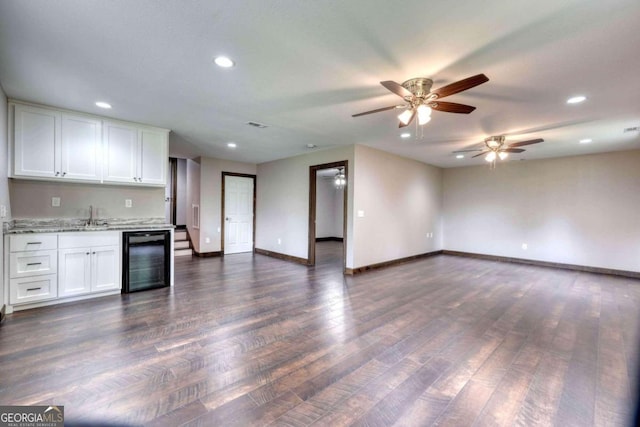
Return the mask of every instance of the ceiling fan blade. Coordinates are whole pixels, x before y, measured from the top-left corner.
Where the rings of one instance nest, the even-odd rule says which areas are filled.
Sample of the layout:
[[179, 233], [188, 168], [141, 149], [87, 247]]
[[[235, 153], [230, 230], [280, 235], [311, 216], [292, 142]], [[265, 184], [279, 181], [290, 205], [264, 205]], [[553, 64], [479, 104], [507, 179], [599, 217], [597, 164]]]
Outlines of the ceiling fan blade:
[[432, 109], [445, 112], [453, 113], [457, 113], [468, 114], [475, 110], [477, 108], [472, 106], [456, 103], [437, 101], [429, 103], [429, 105]]
[[438, 98], [442, 98], [464, 91], [489, 81], [488, 77], [483, 74], [478, 74], [442, 87], [431, 92], [431, 94], [435, 94], [438, 95]]
[[491, 151], [486, 151], [482, 152], [476, 155], [472, 156], [472, 158], [478, 157], [490, 152]]
[[402, 106], [398, 106], [394, 105], [395, 106], [391, 106], [377, 109], [352, 115], [352, 117], [357, 117], [361, 116], [375, 113], [389, 110], [397, 108]]
[[540, 138], [538, 139], [536, 139], [519, 142], [514, 143], [507, 145], [510, 147], [517, 147], [529, 145], [539, 143], [544, 142], [544, 140]]
[[383, 81], [379, 83], [390, 91], [399, 96], [403, 98], [408, 97], [412, 97], [415, 95], [398, 83], [393, 81]]
[[451, 153], [459, 153], [472, 152], [483, 151], [483, 149], [469, 149], [465, 150], [460, 150], [454, 151]]
[[500, 152], [515, 153], [520, 153], [526, 151], [525, 149], [511, 148], [507, 148], [499, 150]]
[[411, 114], [412, 113], [409, 119], [406, 124], [401, 121], [400, 122], [398, 127], [401, 128], [408, 126], [414, 119], [416, 115], [416, 110], [415, 108], [411, 110]]

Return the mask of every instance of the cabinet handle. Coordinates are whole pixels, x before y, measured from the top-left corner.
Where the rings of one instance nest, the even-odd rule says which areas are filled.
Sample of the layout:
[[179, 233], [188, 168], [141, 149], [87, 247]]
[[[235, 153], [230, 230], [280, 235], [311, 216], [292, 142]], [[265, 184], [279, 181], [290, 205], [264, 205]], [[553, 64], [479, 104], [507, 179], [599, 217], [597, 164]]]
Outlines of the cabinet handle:
[[62, 175], [63, 177], [66, 176], [67, 172], [63, 172]]
[[42, 287], [39, 287], [35, 288], [29, 288], [28, 287], [27, 292], [31, 291], [40, 290], [41, 288]]
[[93, 255], [97, 254], [95, 253], [97, 252], [92, 252]]
[[27, 242], [26, 244], [28, 245], [37, 244], [42, 244], [42, 242]]
[[55, 175], [55, 176], [59, 176], [60, 174], [60, 172], [56, 172]]
[[90, 252], [86, 252], [86, 255], [90, 255]]
[[28, 266], [39, 265], [43, 264], [40, 262], [35, 262], [33, 263], [29, 263], [25, 264]]

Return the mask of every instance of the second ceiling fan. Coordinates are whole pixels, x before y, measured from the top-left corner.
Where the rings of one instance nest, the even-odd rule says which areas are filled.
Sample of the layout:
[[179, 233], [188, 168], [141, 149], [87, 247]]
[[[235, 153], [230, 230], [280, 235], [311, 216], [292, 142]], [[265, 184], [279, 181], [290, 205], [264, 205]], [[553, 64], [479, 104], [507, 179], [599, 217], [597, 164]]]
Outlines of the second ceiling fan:
[[476, 107], [463, 104], [439, 101], [443, 98], [469, 89], [489, 81], [488, 77], [483, 74], [478, 74], [431, 91], [433, 81], [428, 78], [414, 78], [406, 81], [401, 84], [393, 81], [384, 81], [380, 82], [385, 88], [404, 99], [407, 104], [395, 105], [352, 115], [352, 118], [388, 110], [405, 108], [406, 110], [398, 116], [400, 128], [407, 126], [418, 116], [418, 124], [423, 125], [430, 121], [431, 110], [453, 113], [470, 114]]

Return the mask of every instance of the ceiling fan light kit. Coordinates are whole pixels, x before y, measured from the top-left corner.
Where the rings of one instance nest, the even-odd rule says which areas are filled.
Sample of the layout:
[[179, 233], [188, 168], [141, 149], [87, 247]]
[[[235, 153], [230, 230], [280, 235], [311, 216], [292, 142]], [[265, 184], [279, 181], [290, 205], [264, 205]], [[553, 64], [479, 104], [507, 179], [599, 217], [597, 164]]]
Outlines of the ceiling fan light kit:
[[544, 142], [541, 138], [505, 144], [505, 135], [498, 136], [490, 136], [484, 140], [485, 148], [483, 149], [473, 149], [457, 151], [455, 153], [474, 151], [482, 151], [478, 154], [471, 157], [473, 158], [483, 156], [486, 161], [492, 164], [492, 167], [495, 167], [495, 163], [497, 159], [503, 160], [507, 159], [510, 153], [521, 153], [526, 150], [518, 147]]
[[398, 117], [400, 128], [407, 126], [412, 122], [416, 115], [418, 116], [418, 125], [427, 124], [431, 119], [431, 111], [434, 110], [451, 113], [468, 114], [475, 110], [475, 107], [468, 105], [438, 101], [443, 98], [469, 89], [489, 81], [488, 77], [483, 74], [480, 74], [458, 81], [432, 91], [433, 80], [423, 77], [410, 79], [400, 84], [393, 81], [381, 81], [381, 85], [404, 100], [406, 104], [390, 106], [352, 115], [352, 118], [398, 108], [406, 108]]

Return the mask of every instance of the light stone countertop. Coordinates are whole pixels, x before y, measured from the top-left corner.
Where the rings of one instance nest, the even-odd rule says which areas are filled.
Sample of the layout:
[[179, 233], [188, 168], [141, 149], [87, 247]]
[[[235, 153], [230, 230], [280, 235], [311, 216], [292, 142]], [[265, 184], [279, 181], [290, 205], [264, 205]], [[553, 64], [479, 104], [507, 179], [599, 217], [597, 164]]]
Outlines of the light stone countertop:
[[53, 233], [62, 232], [96, 231], [135, 230], [170, 229], [175, 227], [174, 225], [165, 223], [165, 218], [128, 218], [100, 219], [96, 220], [96, 225], [86, 226], [87, 219], [15, 219], [9, 222], [4, 223], [3, 232], [5, 234]]

